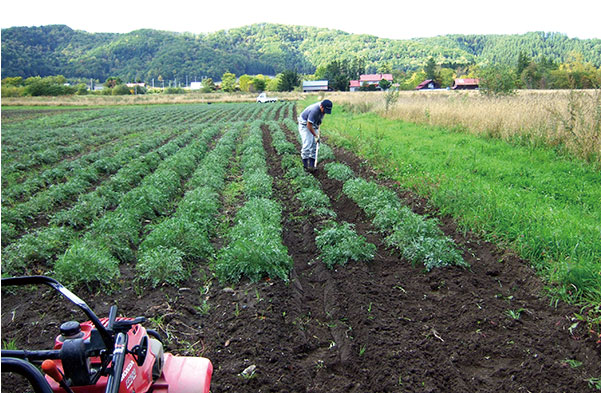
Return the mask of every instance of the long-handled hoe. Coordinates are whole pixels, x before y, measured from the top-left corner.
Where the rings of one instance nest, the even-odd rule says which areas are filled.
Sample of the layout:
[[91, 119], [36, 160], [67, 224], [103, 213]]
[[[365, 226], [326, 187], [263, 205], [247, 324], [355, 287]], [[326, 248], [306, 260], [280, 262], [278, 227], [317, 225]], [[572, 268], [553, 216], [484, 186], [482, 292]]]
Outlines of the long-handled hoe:
[[318, 160], [318, 156], [320, 144], [320, 140], [318, 138], [316, 145], [315, 161], [314, 164], [314, 170], [317, 170]]

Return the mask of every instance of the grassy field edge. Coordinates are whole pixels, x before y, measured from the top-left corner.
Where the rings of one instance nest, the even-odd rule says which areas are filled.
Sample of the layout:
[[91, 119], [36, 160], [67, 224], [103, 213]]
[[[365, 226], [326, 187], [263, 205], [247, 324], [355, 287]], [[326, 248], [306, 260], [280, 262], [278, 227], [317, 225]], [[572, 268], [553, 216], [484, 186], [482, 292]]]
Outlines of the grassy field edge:
[[[451, 215], [464, 229], [479, 233], [486, 239], [506, 248], [513, 248], [539, 271], [547, 281], [552, 296], [574, 303], [580, 303], [599, 307], [601, 298], [601, 174], [585, 164], [560, 159], [551, 149], [518, 147], [497, 139], [452, 132], [442, 127], [422, 126], [397, 120], [388, 120], [371, 113], [355, 115], [338, 106], [324, 121], [324, 134], [329, 142], [355, 152], [388, 177], [429, 200], [443, 214]], [[313, 101], [305, 100], [299, 104], [299, 110]]]

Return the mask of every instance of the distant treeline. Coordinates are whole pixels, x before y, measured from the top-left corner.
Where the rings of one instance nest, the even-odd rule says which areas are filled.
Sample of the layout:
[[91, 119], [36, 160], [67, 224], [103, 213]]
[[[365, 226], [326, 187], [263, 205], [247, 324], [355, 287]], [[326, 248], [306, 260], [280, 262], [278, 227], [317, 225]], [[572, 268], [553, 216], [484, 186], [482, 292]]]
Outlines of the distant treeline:
[[53, 25], [37, 27], [14, 27], [2, 30], [2, 78], [62, 75], [68, 78], [91, 79], [102, 82], [111, 77], [118, 77], [125, 81], [143, 81], [160, 85], [159, 80], [172, 82], [175, 86], [188, 81], [210, 78], [218, 81], [226, 71], [238, 75], [275, 75], [287, 70], [293, 70], [301, 74], [312, 74], [334, 62], [361, 64], [365, 73], [373, 73], [383, 68], [406, 74], [422, 70], [430, 58], [440, 67], [460, 71], [471, 66], [496, 65], [516, 65], [521, 54], [538, 64], [550, 62], [557, 65], [570, 62], [575, 56], [580, 56], [581, 63], [601, 67], [601, 39], [570, 39], [565, 34], [536, 32], [519, 35], [453, 35], [405, 40], [382, 39], [374, 36], [350, 34], [338, 30], [310, 27], [270, 24], [256, 24], [208, 34], [177, 33], [145, 29], [124, 34], [77, 31], [63, 25]]

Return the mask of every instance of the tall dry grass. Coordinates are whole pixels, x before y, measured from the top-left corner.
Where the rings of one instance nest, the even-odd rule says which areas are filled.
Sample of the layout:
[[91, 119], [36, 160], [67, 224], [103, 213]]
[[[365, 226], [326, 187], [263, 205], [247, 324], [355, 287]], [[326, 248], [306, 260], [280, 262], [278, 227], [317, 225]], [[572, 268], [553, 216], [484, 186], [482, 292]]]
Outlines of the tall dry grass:
[[441, 90], [421, 92], [400, 92], [397, 101], [386, 110], [386, 93], [380, 92], [360, 93], [362, 92], [330, 94], [329, 98], [340, 104], [345, 104], [354, 112], [376, 112], [387, 118], [403, 120], [423, 124], [442, 126], [455, 130], [537, 145], [542, 144], [560, 149], [596, 165], [601, 165], [601, 90], [578, 91], [558, 90], [519, 91], [515, 96], [486, 97], [475, 91], [462, 92]]

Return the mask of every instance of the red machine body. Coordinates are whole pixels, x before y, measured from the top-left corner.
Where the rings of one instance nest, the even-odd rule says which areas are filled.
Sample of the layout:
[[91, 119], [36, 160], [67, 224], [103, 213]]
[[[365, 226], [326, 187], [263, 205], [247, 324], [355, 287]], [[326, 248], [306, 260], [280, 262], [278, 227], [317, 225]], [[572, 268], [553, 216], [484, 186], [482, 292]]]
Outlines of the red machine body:
[[[143, 363], [140, 367], [131, 353], [127, 353], [122, 371], [119, 393], [144, 393], [152, 389], [156, 393], [209, 393], [213, 367], [209, 359], [198, 357], [187, 357], [175, 356], [169, 353], [165, 354], [153, 354], [151, 346]], [[143, 342], [144, 337], [148, 337], [147, 330], [140, 324], [133, 326], [128, 333], [128, 351], [133, 351], [135, 346]], [[74, 393], [105, 393], [108, 377], [102, 376], [95, 385], [77, 386], [70, 387]], [[90, 321], [80, 323], [81, 331], [81, 336], [83, 340], [89, 339], [95, 325]], [[157, 356], [163, 356], [163, 360], [158, 360], [163, 364], [162, 375], [153, 383], [153, 366], [157, 360]], [[59, 393], [64, 393], [62, 386], [47, 374], [45, 377], [54, 392]], [[64, 338], [60, 335], [55, 338], [54, 350], [59, 350], [63, 347]], [[91, 368], [100, 366], [100, 358], [90, 358]], [[53, 360], [60, 371], [64, 374], [61, 360]], [[107, 326], [108, 318], [100, 318], [103, 325]], [[115, 320], [131, 320], [131, 318], [118, 318]]]
[[[85, 303], [55, 280], [42, 276], [2, 278], [2, 285], [27, 285], [44, 284], [49, 285], [83, 310], [90, 320], [82, 323], [74, 321], [65, 322], [61, 326], [61, 334], [56, 337], [53, 350], [32, 351], [28, 350], [2, 350], [2, 368], [8, 372], [15, 372], [24, 376], [30, 381], [35, 392], [46, 393], [185, 393], [209, 393], [213, 367], [209, 359], [201, 357], [182, 357], [163, 352], [163, 346], [158, 333], [143, 327], [141, 323], [145, 321], [144, 317], [132, 318], [116, 317], [117, 311], [116, 305], [112, 307], [108, 318], [98, 318]], [[34, 365], [40, 364], [45, 376]]]

